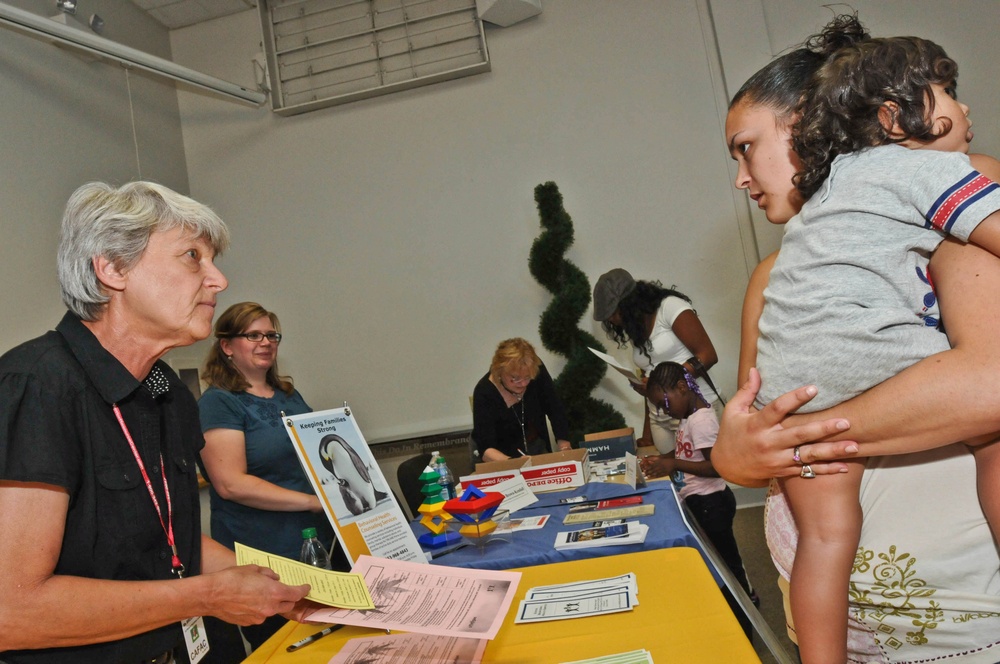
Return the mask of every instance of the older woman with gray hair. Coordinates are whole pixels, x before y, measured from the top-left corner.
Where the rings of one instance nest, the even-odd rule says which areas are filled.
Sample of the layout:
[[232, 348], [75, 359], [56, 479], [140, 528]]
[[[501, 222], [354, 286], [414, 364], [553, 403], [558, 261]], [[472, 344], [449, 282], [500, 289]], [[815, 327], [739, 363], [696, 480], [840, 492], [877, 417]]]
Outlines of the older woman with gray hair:
[[203, 444], [194, 397], [160, 357], [171, 348], [188, 345], [209, 335], [218, 294], [228, 283], [213, 261], [229, 242], [227, 226], [207, 207], [154, 183], [135, 182], [116, 188], [98, 182], [82, 186], [70, 198], [64, 215], [57, 267], [67, 313], [55, 329], [0, 356], [0, 585], [0, 659], [8, 664], [36, 662], [114, 663], [173, 662], [174, 651], [187, 653], [202, 646], [190, 634], [206, 631], [181, 628], [193, 616], [213, 616], [235, 624], [255, 624], [276, 613], [300, 618], [308, 586], [284, 586], [272, 571], [255, 566], [236, 566], [234, 553], [201, 534], [195, 459]]

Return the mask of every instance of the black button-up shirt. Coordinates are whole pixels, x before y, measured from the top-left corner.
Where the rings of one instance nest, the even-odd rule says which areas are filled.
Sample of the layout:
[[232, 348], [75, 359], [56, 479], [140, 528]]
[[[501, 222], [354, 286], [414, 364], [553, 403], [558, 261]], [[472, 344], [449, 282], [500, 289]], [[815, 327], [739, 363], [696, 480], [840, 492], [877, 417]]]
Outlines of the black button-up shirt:
[[[0, 357], [0, 480], [43, 483], [64, 488], [70, 496], [63, 543], [55, 573], [111, 580], [143, 580], [172, 579], [171, 550], [136, 461], [111, 406], [117, 403], [145, 466], [166, 523], [167, 505], [160, 465], [161, 454], [170, 492], [176, 548], [189, 576], [200, 572], [201, 538], [195, 458], [204, 444], [193, 395], [166, 364], [158, 361], [147, 384], [137, 381], [76, 316], [67, 312], [55, 331], [21, 345]], [[177, 623], [122, 640], [86, 646], [0, 653], [0, 660], [13, 664], [72, 662], [101, 664], [134, 663], [184, 643]], [[162, 377], [168, 386], [164, 393]]]

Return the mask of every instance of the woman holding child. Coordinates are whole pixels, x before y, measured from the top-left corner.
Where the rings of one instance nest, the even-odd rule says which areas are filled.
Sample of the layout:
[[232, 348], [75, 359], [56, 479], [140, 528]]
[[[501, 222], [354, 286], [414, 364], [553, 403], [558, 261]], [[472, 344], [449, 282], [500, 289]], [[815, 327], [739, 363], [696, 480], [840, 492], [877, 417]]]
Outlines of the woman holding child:
[[[850, 574], [850, 583], [822, 593], [815, 588], [823, 576], [814, 574], [798, 579], [800, 605], [826, 593], [839, 592], [839, 615], [851, 614], [846, 651], [836, 643], [816, 647], [816, 633], [836, 633], [838, 626], [818, 625], [807, 611], [798, 627], [804, 661], [925, 661], [947, 657], [950, 661], [993, 662], [1000, 639], [1000, 608], [997, 551], [975, 495], [975, 465], [965, 446], [954, 446], [908, 456], [870, 459], [860, 480], [860, 507], [865, 519]], [[785, 223], [799, 212], [805, 198], [792, 183], [802, 164], [791, 148], [794, 112], [810, 78], [837, 46], [867, 37], [854, 17], [840, 17], [821, 37], [771, 63], [749, 80], [733, 99], [725, 133], [733, 156], [740, 165], [736, 186], [747, 189], [772, 223]], [[942, 393], [936, 400], [923, 384], [921, 408], [938, 413], [943, 403], [978, 418], [974, 425], [967, 422], [951, 437], [935, 422], [913, 418], [912, 375], [927, 376], [937, 364], [924, 360], [878, 388], [879, 401], [866, 394], [831, 411], [853, 415], [851, 435], [863, 444], [883, 440], [888, 443], [865, 454], [924, 448], [1000, 428], [981, 417], [975, 407]], [[725, 478], [756, 483], [767, 473], [791, 476], [793, 468], [778, 466], [773, 453], [756, 462], [742, 446], [749, 435], [759, 451], [761, 438], [795, 438], [788, 447], [843, 426], [843, 420], [827, 420], [797, 430], [783, 431], [780, 418], [817, 392], [777, 398], [757, 416], [746, 413], [750, 402], [744, 391], [728, 411], [712, 460]], [[944, 351], [952, 377], [966, 366], [970, 346], [978, 348], [986, 309], [976, 308], [982, 292], [958, 294], [962, 310], [947, 305], [948, 294], [973, 271], [980, 283], [1000, 281], [1000, 263], [980, 250], [946, 242], [935, 256], [935, 284], [943, 295], [942, 310], [956, 351]], [[740, 380], [752, 377], [751, 387], [760, 386], [756, 373], [757, 323], [764, 306], [763, 293], [776, 259], [773, 255], [764, 260], [752, 276], [744, 306]], [[782, 493], [772, 490], [766, 516], [769, 546], [783, 577], [787, 579], [796, 555], [796, 528]], [[797, 448], [784, 454], [806, 464], [793, 467], [802, 477], [846, 470], [845, 464], [813, 465], [810, 450]], [[815, 510], [803, 512], [812, 521], [797, 523], [826, 533], [844, 527], [843, 513]], [[945, 497], [931, 491], [943, 478], [950, 482]], [[804, 492], [819, 485], [800, 480]], [[948, 412], [945, 421], [956, 421], [958, 413]], [[916, 528], [912, 515], [919, 513], [921, 524]], [[896, 422], [895, 430], [884, 425], [885, 420]], [[954, 261], [959, 252], [966, 264]], [[832, 447], [845, 451], [847, 443]], [[829, 447], [814, 451], [829, 454]]]

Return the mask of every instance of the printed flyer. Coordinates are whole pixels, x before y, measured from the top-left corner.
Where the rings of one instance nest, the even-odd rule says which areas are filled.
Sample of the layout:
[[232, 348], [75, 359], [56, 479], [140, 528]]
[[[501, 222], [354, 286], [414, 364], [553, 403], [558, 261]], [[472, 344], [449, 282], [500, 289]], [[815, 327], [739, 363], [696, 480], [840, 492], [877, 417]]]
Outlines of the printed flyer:
[[422, 563], [427, 560], [400, 507], [397, 503], [349, 408], [335, 409], [283, 417], [286, 430], [294, 445], [301, 463], [317, 494], [344, 550], [353, 565], [361, 555]]

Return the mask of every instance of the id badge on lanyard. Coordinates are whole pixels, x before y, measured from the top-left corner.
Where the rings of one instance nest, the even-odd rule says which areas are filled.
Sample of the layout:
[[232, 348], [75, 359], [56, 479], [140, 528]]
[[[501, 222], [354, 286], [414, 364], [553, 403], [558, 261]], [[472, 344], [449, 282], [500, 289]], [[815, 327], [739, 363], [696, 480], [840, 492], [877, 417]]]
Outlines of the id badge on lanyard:
[[[172, 571], [179, 578], [183, 578], [185, 568], [179, 557], [174, 537], [172, 513], [172, 504], [162, 454], [160, 456], [160, 466], [168, 517], [165, 522], [159, 501], [154, 491], [144, 464], [117, 404], [113, 404], [113, 410], [133, 454], [146, 485], [150, 497], [172, 552]], [[191, 664], [196, 664], [209, 652], [209, 644], [202, 616], [182, 620], [182, 630], [184, 634], [185, 643]]]
[[182, 627], [184, 635], [185, 643], [191, 664], [197, 664], [209, 651], [210, 647], [208, 641], [203, 618], [201, 617], [194, 617], [182, 621]]

